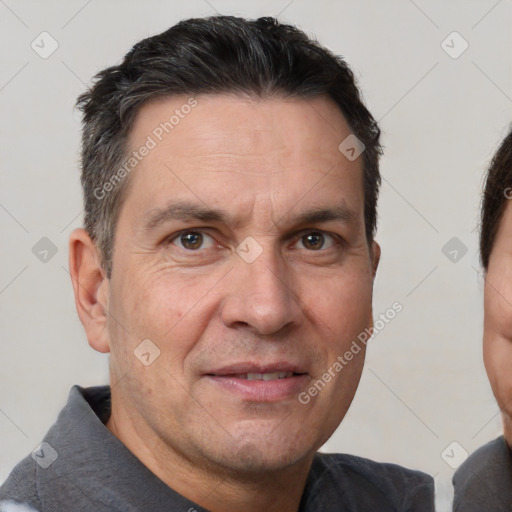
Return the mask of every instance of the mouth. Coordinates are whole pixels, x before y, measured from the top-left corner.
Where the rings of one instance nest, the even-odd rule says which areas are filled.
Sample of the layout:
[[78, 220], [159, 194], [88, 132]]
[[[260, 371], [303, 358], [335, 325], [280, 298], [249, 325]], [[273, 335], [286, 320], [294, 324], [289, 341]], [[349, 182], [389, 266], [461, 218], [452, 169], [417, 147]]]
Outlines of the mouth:
[[309, 383], [309, 375], [297, 367], [287, 364], [280, 363], [268, 366], [248, 364], [240, 364], [227, 367], [205, 374], [209, 381], [223, 392], [227, 392], [245, 401], [254, 402], [275, 402], [293, 398]]
[[281, 372], [257, 373], [242, 373], [233, 375], [234, 379], [235, 378], [250, 380], [259, 380], [268, 381], [289, 378], [300, 374], [293, 372], [289, 372], [283, 371]]

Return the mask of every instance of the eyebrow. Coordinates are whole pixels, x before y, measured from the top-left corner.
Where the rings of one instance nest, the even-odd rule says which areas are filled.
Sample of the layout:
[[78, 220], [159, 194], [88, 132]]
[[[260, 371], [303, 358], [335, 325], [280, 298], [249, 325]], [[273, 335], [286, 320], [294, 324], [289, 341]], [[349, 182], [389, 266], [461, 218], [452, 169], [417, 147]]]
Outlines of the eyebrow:
[[[186, 202], [175, 202], [164, 207], [151, 210], [145, 216], [143, 231], [151, 231], [165, 223], [174, 220], [197, 220], [203, 222], [214, 222], [228, 224], [236, 224], [235, 218], [220, 210]], [[330, 208], [313, 208], [301, 213], [290, 220], [293, 225], [316, 224], [332, 221], [341, 221], [348, 224], [353, 223], [357, 217], [355, 212], [343, 206], [337, 206]], [[288, 213], [277, 221], [277, 224], [281, 223]]]
[[298, 215], [294, 220], [298, 224], [314, 224], [331, 221], [341, 221], [349, 224], [354, 222], [356, 218], [355, 212], [343, 206], [337, 206], [332, 208], [313, 208]]
[[144, 228], [145, 231], [151, 231], [162, 224], [172, 220], [197, 220], [205, 222], [213, 222], [226, 223], [228, 219], [226, 215], [219, 210], [212, 209], [190, 203], [180, 202], [170, 204], [165, 207], [151, 210], [145, 217]]

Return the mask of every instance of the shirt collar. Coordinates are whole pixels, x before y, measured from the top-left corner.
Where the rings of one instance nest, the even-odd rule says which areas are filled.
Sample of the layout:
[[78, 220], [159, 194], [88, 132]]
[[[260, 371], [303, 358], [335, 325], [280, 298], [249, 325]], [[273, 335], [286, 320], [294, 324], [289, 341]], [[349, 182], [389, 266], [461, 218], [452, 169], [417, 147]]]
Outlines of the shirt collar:
[[[57, 457], [47, 469], [37, 468], [41, 497], [56, 510], [70, 509], [70, 503], [63, 502], [71, 496], [80, 496], [84, 503], [89, 502], [89, 507], [84, 506], [84, 510], [98, 510], [97, 504], [102, 503], [109, 509], [122, 510], [126, 512], [155, 512], [161, 510], [175, 510], [186, 511], [190, 509], [200, 512], [206, 511], [170, 488], [137, 459], [107, 428], [104, 424], [110, 416], [110, 386], [86, 388], [75, 386], [70, 391], [68, 402], [44, 440], [55, 450]], [[66, 483], [59, 486], [64, 492], [55, 493], [55, 478]], [[45, 496], [45, 489], [52, 489], [52, 496]]]

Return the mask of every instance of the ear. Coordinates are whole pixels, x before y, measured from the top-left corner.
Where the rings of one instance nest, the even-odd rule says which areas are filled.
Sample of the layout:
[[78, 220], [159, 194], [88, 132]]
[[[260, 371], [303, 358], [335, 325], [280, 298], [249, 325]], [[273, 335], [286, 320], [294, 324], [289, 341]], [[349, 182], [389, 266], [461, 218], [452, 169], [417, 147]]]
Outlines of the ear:
[[69, 245], [69, 264], [74, 292], [76, 309], [79, 317], [84, 327], [90, 346], [100, 352], [105, 353], [110, 351], [107, 324], [108, 311], [109, 281], [101, 267], [99, 253], [96, 245], [84, 229], [75, 229], [70, 236]]
[[[381, 250], [379, 244], [373, 240], [370, 254], [371, 262], [372, 278], [372, 282], [374, 281], [379, 263], [380, 262]], [[374, 326], [373, 311], [373, 304], [370, 308], [369, 319], [369, 330], [373, 333]]]
[[378, 266], [380, 261], [381, 253], [381, 249], [378, 243], [374, 241], [372, 243], [371, 257], [372, 259], [372, 273], [373, 279], [375, 279], [376, 274]]

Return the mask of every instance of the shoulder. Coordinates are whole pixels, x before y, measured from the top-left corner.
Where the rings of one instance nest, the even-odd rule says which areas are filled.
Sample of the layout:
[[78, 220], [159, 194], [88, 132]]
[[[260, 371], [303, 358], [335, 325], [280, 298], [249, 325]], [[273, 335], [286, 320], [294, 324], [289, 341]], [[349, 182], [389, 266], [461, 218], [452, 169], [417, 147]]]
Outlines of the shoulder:
[[387, 480], [392, 479], [399, 482], [411, 483], [415, 482], [422, 483], [433, 481], [432, 477], [420, 471], [412, 470], [396, 464], [378, 462], [365, 458], [347, 454], [322, 454], [318, 453], [317, 458], [323, 467], [328, 470], [351, 472], [371, 481]]
[[512, 477], [512, 465], [510, 451], [503, 436], [496, 439], [479, 448], [462, 464], [453, 476], [454, 496], [454, 510], [469, 511], [480, 510], [482, 506], [491, 507], [495, 512], [509, 510], [512, 503], [512, 488], [510, 484]]
[[[0, 512], [37, 512], [44, 508], [42, 503], [47, 504], [48, 492], [50, 486], [54, 495], [63, 495], [72, 485], [66, 477], [69, 471], [70, 464], [77, 464], [77, 460], [86, 461], [75, 456], [85, 452], [79, 446], [89, 446], [89, 435], [93, 432], [84, 425], [88, 423], [100, 423], [102, 417], [107, 417], [110, 409], [110, 389], [107, 385], [90, 388], [83, 388], [79, 386], [72, 386], [67, 403], [37, 449], [27, 456], [16, 465], [0, 488]], [[58, 459], [61, 464], [61, 469], [54, 471], [53, 462]], [[47, 469], [52, 465], [52, 470]], [[96, 408], [99, 416], [96, 415]]]
[[334, 476], [338, 475], [343, 476], [351, 475], [358, 480], [367, 482], [369, 484], [383, 489], [394, 488], [401, 489], [406, 488], [427, 486], [433, 488], [433, 478], [429, 475], [420, 471], [409, 469], [396, 464], [378, 462], [368, 459], [352, 455], [344, 454], [322, 454], [318, 453], [316, 457], [320, 466], [326, 474], [330, 473]]
[[501, 466], [508, 463], [510, 458], [507, 446], [503, 436], [501, 436], [496, 439], [491, 441], [479, 448], [472, 454], [468, 458], [459, 468], [455, 473], [453, 479], [454, 483], [461, 484], [476, 477], [480, 473], [488, 471], [497, 465]]
[[41, 505], [37, 489], [36, 476], [36, 464], [29, 455], [15, 466], [4, 483], [0, 488], [0, 512], [36, 512], [40, 509]]
[[317, 453], [312, 466], [310, 485], [312, 496], [331, 494], [337, 494], [348, 510], [365, 510], [365, 507], [377, 507], [384, 512], [388, 510], [413, 512], [434, 512], [434, 482], [432, 477], [422, 472], [408, 469], [398, 465], [389, 463], [382, 463], [351, 455], [341, 454], [323, 454]]

